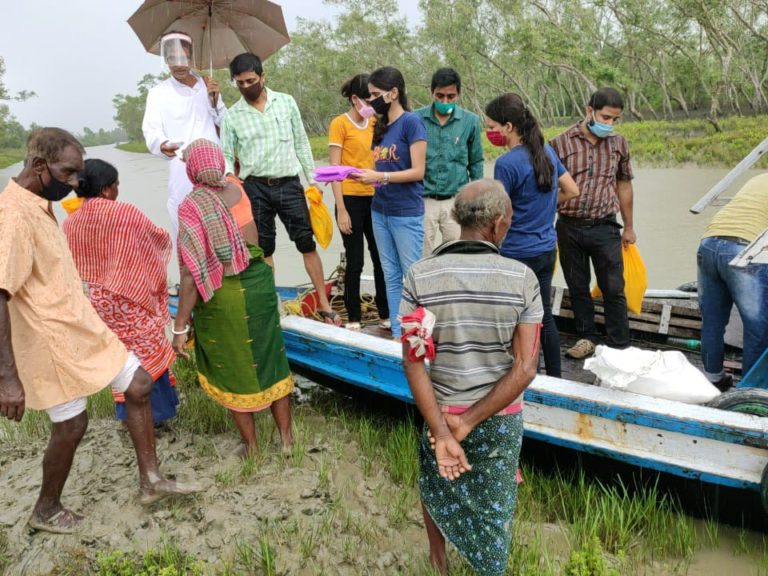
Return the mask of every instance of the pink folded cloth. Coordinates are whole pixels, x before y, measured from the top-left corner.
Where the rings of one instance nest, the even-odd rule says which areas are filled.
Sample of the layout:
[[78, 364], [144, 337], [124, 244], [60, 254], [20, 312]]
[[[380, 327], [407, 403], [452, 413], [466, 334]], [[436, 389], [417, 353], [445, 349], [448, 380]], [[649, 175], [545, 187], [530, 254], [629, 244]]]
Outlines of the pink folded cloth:
[[316, 182], [335, 182], [344, 180], [349, 177], [350, 174], [358, 172], [362, 172], [362, 170], [358, 168], [350, 166], [330, 166], [315, 168], [314, 173]]

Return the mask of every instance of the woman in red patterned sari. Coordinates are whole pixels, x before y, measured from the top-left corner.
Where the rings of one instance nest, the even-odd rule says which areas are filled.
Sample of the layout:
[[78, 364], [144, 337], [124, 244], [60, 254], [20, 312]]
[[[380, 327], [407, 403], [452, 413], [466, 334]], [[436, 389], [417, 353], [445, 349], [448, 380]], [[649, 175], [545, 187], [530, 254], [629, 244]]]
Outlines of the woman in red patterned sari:
[[[175, 416], [178, 400], [170, 367], [176, 357], [165, 333], [170, 319], [168, 308], [167, 269], [172, 249], [171, 239], [167, 232], [154, 224], [132, 204], [116, 201], [119, 183], [117, 170], [109, 163], [96, 159], [87, 159], [77, 193], [79, 198], [64, 207], [73, 210], [62, 226], [89, 299], [104, 322], [139, 359], [142, 366], [155, 380], [152, 397], [153, 419], [157, 423]], [[126, 416], [123, 395], [115, 395], [118, 419], [124, 420]]]

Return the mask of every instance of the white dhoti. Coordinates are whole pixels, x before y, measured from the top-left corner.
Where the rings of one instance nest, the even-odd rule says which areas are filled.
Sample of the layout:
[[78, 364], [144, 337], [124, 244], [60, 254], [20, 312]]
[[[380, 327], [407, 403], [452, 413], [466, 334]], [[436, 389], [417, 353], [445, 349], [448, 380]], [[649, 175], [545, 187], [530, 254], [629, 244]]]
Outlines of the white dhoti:
[[186, 165], [180, 158], [177, 157], [169, 160], [168, 199], [167, 204], [171, 225], [172, 240], [176, 246], [178, 231], [178, 210], [180, 205], [184, 199], [192, 190], [192, 184], [187, 175], [186, 170]]

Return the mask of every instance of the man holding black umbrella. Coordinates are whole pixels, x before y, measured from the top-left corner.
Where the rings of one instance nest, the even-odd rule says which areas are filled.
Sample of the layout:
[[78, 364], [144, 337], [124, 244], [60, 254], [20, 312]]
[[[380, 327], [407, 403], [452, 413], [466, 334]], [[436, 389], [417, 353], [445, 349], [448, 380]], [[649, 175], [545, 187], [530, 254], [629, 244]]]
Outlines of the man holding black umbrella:
[[203, 138], [219, 143], [218, 129], [226, 109], [220, 96], [218, 83], [211, 78], [202, 77], [192, 71], [193, 47], [190, 36], [182, 33], [173, 32], [164, 35], [160, 42], [161, 58], [172, 75], [149, 91], [142, 127], [147, 147], [152, 154], [169, 158], [170, 164], [168, 209], [172, 227], [172, 238], [176, 241], [178, 207], [193, 187], [186, 174], [186, 169], [178, 154], [183, 147], [196, 139]]

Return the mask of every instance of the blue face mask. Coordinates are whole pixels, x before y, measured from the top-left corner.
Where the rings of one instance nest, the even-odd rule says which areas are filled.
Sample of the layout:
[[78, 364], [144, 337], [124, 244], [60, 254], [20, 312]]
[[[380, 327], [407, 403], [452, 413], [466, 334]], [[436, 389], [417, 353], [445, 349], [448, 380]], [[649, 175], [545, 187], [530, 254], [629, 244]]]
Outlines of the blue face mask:
[[434, 103], [435, 109], [439, 115], [448, 115], [452, 113], [456, 107], [456, 103], [446, 103], [435, 101]]
[[613, 125], [609, 124], [601, 123], [595, 121], [594, 117], [587, 124], [589, 131], [594, 135], [599, 138], [605, 138], [613, 133]]

